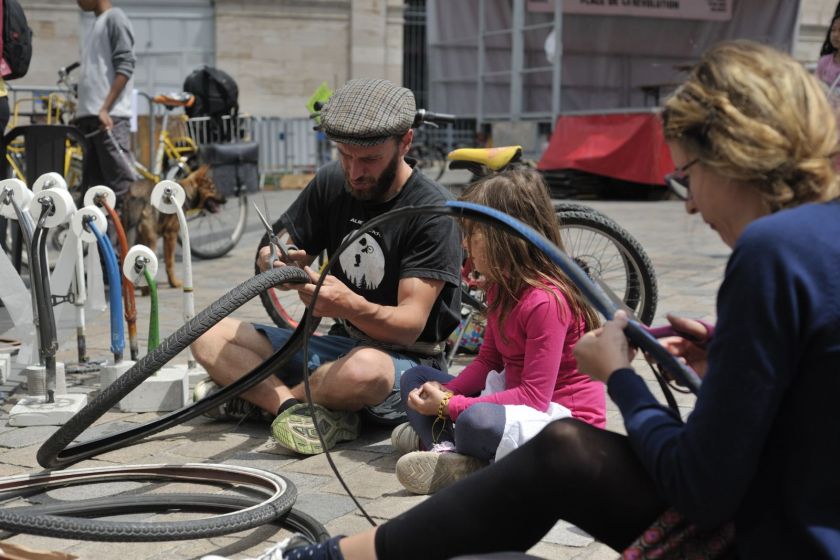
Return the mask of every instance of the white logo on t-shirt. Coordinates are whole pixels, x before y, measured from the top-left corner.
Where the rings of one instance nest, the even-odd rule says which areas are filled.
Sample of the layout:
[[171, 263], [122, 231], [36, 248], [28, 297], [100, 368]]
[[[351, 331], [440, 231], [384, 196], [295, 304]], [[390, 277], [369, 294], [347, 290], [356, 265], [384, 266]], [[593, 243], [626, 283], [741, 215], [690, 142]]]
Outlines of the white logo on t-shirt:
[[[347, 279], [360, 289], [373, 290], [377, 288], [383, 280], [385, 272], [384, 268], [385, 262], [384, 253], [375, 238], [368, 234], [364, 234], [340, 255], [339, 264]], [[354, 229], [345, 239], [354, 233]]]

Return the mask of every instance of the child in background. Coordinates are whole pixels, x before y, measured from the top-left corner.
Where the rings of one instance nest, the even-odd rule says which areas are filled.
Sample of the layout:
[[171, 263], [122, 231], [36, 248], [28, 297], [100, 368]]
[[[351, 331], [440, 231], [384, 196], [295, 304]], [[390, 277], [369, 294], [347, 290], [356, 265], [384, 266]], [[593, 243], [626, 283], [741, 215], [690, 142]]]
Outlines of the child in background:
[[828, 30], [827, 35], [822, 47], [816, 70], [816, 75], [828, 88], [830, 94], [834, 93], [837, 89], [840, 73], [840, 36], [840, 14], [836, 14], [833, 18]]
[[[408, 370], [401, 379], [402, 396], [410, 422], [397, 427], [391, 437], [396, 449], [405, 454], [396, 465], [396, 474], [405, 488], [417, 494], [431, 494], [476, 470], [491, 460], [499, 459], [538, 433], [551, 420], [572, 416], [599, 427], [605, 427], [605, 393], [602, 385], [579, 373], [571, 350], [583, 333], [597, 326], [597, 317], [576, 287], [548, 257], [530, 243], [501, 230], [472, 221], [465, 221], [465, 244], [475, 269], [485, 277], [488, 312], [486, 332], [477, 358], [456, 377], [422, 365]], [[562, 249], [557, 220], [542, 177], [535, 171], [519, 169], [493, 175], [470, 186], [460, 199], [500, 210], [526, 223]]]

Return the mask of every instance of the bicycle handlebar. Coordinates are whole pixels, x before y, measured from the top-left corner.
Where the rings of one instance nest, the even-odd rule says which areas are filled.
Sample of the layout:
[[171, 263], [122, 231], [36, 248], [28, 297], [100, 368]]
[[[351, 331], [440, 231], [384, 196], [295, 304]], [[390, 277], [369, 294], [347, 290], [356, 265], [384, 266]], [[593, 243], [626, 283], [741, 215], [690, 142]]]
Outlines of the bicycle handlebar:
[[80, 66], [80, 62], [76, 61], [67, 66], [60, 69], [59, 70], [59, 75], [64, 76], [66, 76], [74, 70]]
[[418, 109], [416, 113], [414, 121], [411, 128], [416, 128], [424, 124], [430, 124], [435, 125], [443, 123], [454, 123], [456, 116], [451, 114], [436, 113], [422, 109]]

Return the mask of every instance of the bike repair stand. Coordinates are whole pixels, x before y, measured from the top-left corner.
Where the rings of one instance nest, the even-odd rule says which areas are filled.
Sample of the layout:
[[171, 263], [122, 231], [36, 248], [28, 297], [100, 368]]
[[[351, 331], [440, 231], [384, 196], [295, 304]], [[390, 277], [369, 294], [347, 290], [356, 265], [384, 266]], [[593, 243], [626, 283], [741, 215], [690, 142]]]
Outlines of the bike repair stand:
[[[102, 210], [96, 206], [83, 207], [74, 217], [73, 228], [82, 239], [89, 240], [93, 237], [96, 241], [104, 262], [109, 284], [109, 305], [111, 333], [111, 349], [114, 361], [104, 364], [100, 371], [100, 387], [105, 388], [115, 381], [136, 363], [130, 360], [123, 360], [125, 345], [123, 322], [122, 279], [116, 256], [109, 240], [105, 233], [107, 229], [107, 221]], [[139, 412], [158, 411], [158, 407], [148, 407], [147, 390], [138, 390], [131, 393], [116, 406], [123, 411]], [[136, 406], [138, 398], [141, 406]]]
[[[184, 268], [183, 277], [183, 318], [186, 325], [195, 315], [190, 241], [186, 218], [182, 208], [186, 197], [185, 191], [177, 182], [169, 180], [165, 180], [158, 183], [154, 188], [151, 194], [151, 204], [159, 211], [166, 214], [177, 214], [179, 225], [179, 233], [182, 244], [182, 251]], [[186, 367], [179, 365], [168, 366], [162, 370], [178, 371], [185, 375], [189, 387], [193, 388], [196, 383], [207, 376], [206, 370], [197, 364], [188, 347], [187, 352], [188, 361]], [[184, 404], [188, 404], [192, 400], [189, 394], [188, 399]]]
[[150, 305], [150, 312], [147, 353], [154, 351], [159, 345], [159, 307], [156, 283], [154, 279], [158, 268], [158, 263], [155, 253], [145, 245], [135, 245], [128, 251], [123, 263], [123, 273], [125, 278], [136, 286], [142, 286], [144, 282], [149, 289]]
[[[144, 379], [142, 383], [120, 400], [117, 406], [123, 412], [167, 412], [176, 410], [183, 407], [189, 396], [189, 389], [186, 376], [182, 371], [170, 371], [165, 367]], [[126, 280], [133, 283], [138, 280], [138, 275], [132, 272], [139, 265], [140, 275], [148, 264], [154, 263], [155, 273], [157, 266], [156, 258], [151, 249], [134, 247], [127, 255], [122, 268]], [[110, 385], [129, 368], [116, 366], [112, 368], [103, 368], [100, 378], [102, 388]], [[113, 262], [116, 268], [116, 257]], [[96, 208], [92, 206], [87, 208]]]
[[[123, 261], [128, 251], [128, 244], [124, 228], [119, 215], [114, 209], [117, 201], [114, 191], [105, 185], [98, 185], [88, 189], [84, 197], [84, 207], [95, 206], [103, 210], [113, 223], [120, 247], [119, 268], [123, 269]], [[131, 361], [136, 361], [139, 357], [139, 352], [136, 319], [137, 315], [134, 288], [134, 284], [125, 277], [122, 287], [125, 320], [128, 327], [130, 356]]]
[[[0, 298], [9, 314], [21, 343], [17, 356], [18, 361], [29, 362], [33, 344], [37, 337], [34, 322], [35, 304], [23, 280], [10, 259], [2, 252], [0, 256], [0, 277], [2, 277], [2, 292]], [[33, 198], [33, 194], [22, 181], [15, 179], [0, 180], [0, 215], [8, 220], [26, 219], [28, 239], [31, 239], [32, 223], [28, 208]], [[12, 354], [3, 351], [0, 355], [0, 377], [4, 384], [12, 369]], [[24, 231], [21, 225], [21, 234], [23, 238]], [[41, 388], [45, 379], [41, 378]]]
[[[37, 220], [29, 247], [29, 260], [33, 298], [37, 309], [35, 317], [39, 342], [39, 365], [27, 367], [27, 379], [35, 379], [43, 368], [45, 377], [45, 396], [22, 398], [10, 411], [9, 426], [63, 425], [87, 404], [87, 396], [83, 394], [68, 394], [63, 365], [56, 362], [55, 356], [58, 349], [56, 326], [46, 253], [46, 230], [62, 225], [76, 210], [72, 197], [65, 188], [44, 188], [36, 194], [33, 219]], [[20, 212], [21, 230], [26, 230], [24, 213]]]

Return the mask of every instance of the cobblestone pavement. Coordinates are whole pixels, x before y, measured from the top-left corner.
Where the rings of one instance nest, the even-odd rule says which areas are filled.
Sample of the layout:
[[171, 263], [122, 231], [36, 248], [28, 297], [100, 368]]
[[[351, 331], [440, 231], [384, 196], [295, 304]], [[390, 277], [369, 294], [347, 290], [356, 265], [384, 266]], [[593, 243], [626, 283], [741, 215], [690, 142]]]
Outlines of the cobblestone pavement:
[[[323, 456], [305, 458], [293, 455], [271, 444], [265, 424], [218, 422], [201, 417], [128, 447], [78, 463], [77, 467], [129, 464], [206, 462], [244, 465], [281, 473], [294, 483], [299, 493], [295, 506], [325, 524], [331, 534], [356, 532], [369, 526], [334, 477]], [[714, 320], [714, 298], [729, 251], [699, 218], [687, 216], [678, 202], [636, 202], [592, 201], [591, 205], [618, 221], [645, 247], [657, 270], [659, 301], [656, 323], [661, 323], [666, 311]], [[66, 551], [82, 558], [161, 559], [197, 558], [211, 552], [237, 558], [253, 556], [288, 533], [271, 526], [210, 539], [148, 543], [102, 543], [24, 535], [12, 536], [9, 541], [38, 549]], [[358, 441], [339, 445], [332, 456], [353, 492], [378, 522], [391, 518], [424, 499], [404, 492], [394, 474], [396, 455], [390, 446], [388, 430], [367, 427]], [[247, 232], [237, 248], [221, 259], [194, 262], [196, 309], [200, 310], [251, 275], [254, 252], [261, 230], [252, 210]], [[7, 425], [8, 411], [20, 394], [20, 390], [5, 401], [0, 420], [0, 476], [39, 472], [35, 452], [54, 427], [13, 428]], [[616, 557], [615, 553], [574, 528], [560, 523], [530, 553], [550, 559], [599, 559]], [[73, 500], [137, 490], [138, 482], [122, 482], [103, 485], [51, 490], [46, 501]], [[161, 286], [161, 335], [165, 337], [181, 325], [181, 291]], [[119, 430], [151, 420], [158, 415], [122, 413], [114, 409], [97, 421], [96, 433]], [[89, 321], [88, 342], [92, 358], [109, 357], [107, 314]], [[272, 215], [276, 217], [295, 198], [297, 191], [266, 192]], [[99, 388], [95, 376], [67, 376], [71, 392], [94, 392]], [[269, 321], [258, 300], [246, 304], [235, 316], [257, 322]], [[65, 330], [59, 358], [71, 363], [75, 358], [75, 339]], [[141, 339], [147, 334], [148, 298], [138, 299]], [[621, 432], [624, 428], [616, 408], [609, 402], [609, 429]], [[183, 491], [193, 485], [177, 484], [165, 488], [169, 491]], [[689, 396], [680, 396], [680, 404], [689, 410], [693, 399]], [[21, 378], [15, 376], [3, 389], [13, 391]], [[142, 514], [136, 519], [161, 519], [152, 514]], [[187, 359], [182, 354], [173, 363], [184, 363]], [[647, 372], [647, 366], [640, 362], [637, 370]], [[262, 206], [262, 194], [254, 198]]]

